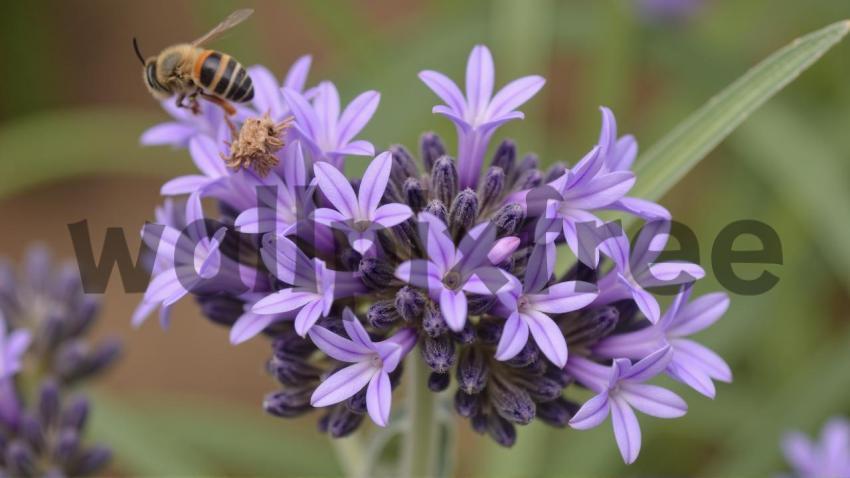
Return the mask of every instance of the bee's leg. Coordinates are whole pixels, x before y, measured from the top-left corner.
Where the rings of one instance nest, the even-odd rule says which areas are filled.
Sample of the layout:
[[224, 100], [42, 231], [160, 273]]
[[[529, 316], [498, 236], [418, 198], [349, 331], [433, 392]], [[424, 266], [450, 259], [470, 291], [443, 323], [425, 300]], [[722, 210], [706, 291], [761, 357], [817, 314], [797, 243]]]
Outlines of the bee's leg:
[[191, 109], [192, 113], [196, 115], [200, 114], [200, 106], [197, 97], [201, 90], [197, 90], [190, 95], [189, 96], [189, 108]]
[[199, 90], [199, 94], [205, 99], [220, 106], [226, 112], [224, 118], [234, 138], [238, 135], [238, 130], [229, 118], [236, 113], [236, 109], [231, 104], [225, 100], [215, 96], [207, 94]]
[[183, 103], [186, 97], [186, 95], [184, 94], [180, 94], [176, 99], [175, 103], [178, 108], [184, 108], [187, 106]]

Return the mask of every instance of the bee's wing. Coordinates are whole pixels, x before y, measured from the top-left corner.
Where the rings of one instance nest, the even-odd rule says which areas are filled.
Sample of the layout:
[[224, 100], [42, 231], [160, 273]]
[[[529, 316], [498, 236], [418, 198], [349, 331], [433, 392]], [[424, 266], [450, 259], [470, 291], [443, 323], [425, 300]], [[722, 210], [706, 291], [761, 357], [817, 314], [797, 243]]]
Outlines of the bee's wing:
[[225, 32], [247, 19], [253, 13], [253, 9], [240, 9], [231, 14], [219, 24], [203, 36], [192, 42], [192, 46], [200, 46], [218, 37]]

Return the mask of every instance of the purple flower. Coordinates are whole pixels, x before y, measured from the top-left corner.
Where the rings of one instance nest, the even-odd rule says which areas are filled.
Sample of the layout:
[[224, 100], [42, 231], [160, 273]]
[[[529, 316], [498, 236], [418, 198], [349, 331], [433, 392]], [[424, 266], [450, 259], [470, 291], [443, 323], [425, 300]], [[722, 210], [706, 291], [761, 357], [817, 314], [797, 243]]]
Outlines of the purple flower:
[[340, 336], [321, 326], [314, 326], [309, 333], [310, 338], [319, 349], [336, 360], [352, 364], [337, 371], [324, 380], [312, 394], [309, 402], [315, 407], [324, 407], [338, 403], [349, 398], [367, 386], [366, 402], [369, 415], [377, 425], [385, 427], [389, 419], [392, 389], [389, 374], [394, 371], [400, 362], [416, 343], [416, 331], [411, 328], [404, 328], [386, 340], [374, 342], [352, 311], [347, 307], [343, 313], [343, 324], [349, 339]]
[[481, 173], [481, 167], [490, 138], [499, 126], [510, 120], [524, 118], [524, 113], [514, 110], [532, 98], [543, 86], [546, 80], [539, 76], [526, 76], [510, 82], [493, 96], [495, 71], [492, 56], [487, 46], [477, 45], [472, 50], [468, 60], [466, 74], [466, 96], [462, 94], [458, 86], [446, 76], [436, 71], [426, 70], [419, 73], [419, 78], [446, 104], [433, 107], [432, 112], [448, 117], [455, 124], [458, 132], [458, 161], [460, 188], [475, 188]]
[[294, 89], [285, 87], [283, 91], [285, 99], [296, 119], [294, 126], [297, 135], [309, 148], [315, 162], [324, 160], [341, 169], [344, 157], [348, 155], [363, 156], [374, 156], [374, 146], [365, 140], [354, 140], [355, 136], [365, 127], [377, 109], [381, 95], [375, 91], [367, 91], [357, 97], [340, 113], [340, 99], [336, 88], [331, 82], [321, 82], [318, 87], [312, 104], [299, 92]]
[[32, 338], [31, 334], [28, 330], [22, 329], [18, 329], [9, 333], [7, 323], [2, 311], [0, 311], [0, 380], [8, 380], [20, 371], [22, 364], [22, 357], [28, 348]]
[[446, 225], [438, 217], [426, 212], [418, 214], [420, 237], [427, 250], [428, 259], [413, 259], [400, 264], [394, 273], [397, 278], [417, 287], [427, 289], [433, 300], [439, 301], [440, 309], [446, 322], [451, 329], [457, 331], [463, 329], [467, 316], [467, 300], [465, 292], [483, 295], [494, 295], [507, 290], [512, 284], [508, 273], [491, 265], [489, 257], [495, 241], [495, 228], [488, 223], [480, 224], [468, 232], [457, 249], [450, 236]]
[[[245, 187], [254, 191], [258, 194], [260, 205], [249, 207], [241, 212], [234, 222], [235, 227], [242, 233], [273, 233], [280, 236], [292, 234], [308, 207], [314, 188], [308, 184], [307, 169], [300, 142], [296, 141], [285, 148], [282, 175], [272, 174], [263, 179], [247, 173], [238, 178], [234, 176], [234, 181], [246, 181]], [[274, 196], [262, 194], [264, 186], [273, 188]]]
[[814, 442], [800, 432], [790, 432], [782, 439], [782, 446], [786, 459], [794, 470], [796, 476], [801, 478], [850, 477], [850, 422], [843, 418], [836, 417], [829, 420], [823, 428], [819, 442]]
[[[267, 295], [255, 303], [250, 310], [253, 314], [277, 316], [279, 320], [288, 312], [297, 311], [294, 324], [296, 332], [303, 338], [320, 317], [327, 317], [336, 299], [350, 296], [358, 291], [358, 284], [352, 274], [330, 270], [321, 259], [316, 258], [310, 259], [291, 241], [283, 237], [274, 238], [267, 234], [264, 241], [262, 253], [263, 259], [269, 270], [281, 281], [292, 286]], [[241, 335], [241, 341], [247, 340], [250, 336]], [[237, 322], [234, 328], [245, 325]], [[250, 320], [246, 315], [241, 320]]]
[[255, 92], [252, 103], [257, 112], [261, 115], [267, 112], [273, 120], [280, 121], [292, 113], [283, 97], [283, 89], [287, 88], [303, 94], [309, 98], [314, 92], [305, 90], [306, 82], [312, 60], [311, 56], [306, 55], [299, 58], [288, 71], [281, 87], [271, 72], [263, 66], [255, 65], [248, 68], [248, 72], [251, 78]]
[[218, 143], [208, 136], [196, 135], [189, 140], [188, 144], [191, 157], [195, 165], [203, 174], [186, 175], [175, 178], [164, 184], [161, 189], [161, 194], [168, 196], [187, 194], [198, 192], [204, 194], [208, 188], [225, 180], [231, 175], [222, 159], [222, 154], [227, 153], [222, 147], [216, 146], [225, 144], [220, 141]]
[[[592, 284], [580, 281], [568, 281], [554, 284], [547, 288], [543, 288], [549, 280], [554, 263], [554, 256], [549, 261], [544, 246], [538, 246], [532, 254], [522, 285], [514, 284], [510, 291], [498, 295], [509, 315], [501, 334], [495, 356], [497, 360], [508, 360], [514, 357], [525, 347], [530, 333], [538, 347], [547, 358], [558, 367], [562, 368], [567, 364], [568, 352], [567, 343], [563, 333], [549, 314], [561, 314], [577, 310], [591, 303], [596, 298], [596, 287]], [[512, 281], [519, 281], [512, 277]]]
[[634, 408], [648, 415], [660, 418], [675, 418], [683, 416], [687, 410], [687, 405], [678, 395], [661, 387], [643, 383], [665, 370], [671, 356], [672, 352], [668, 346], [653, 353], [633, 365], [628, 359], [616, 359], [610, 369], [587, 359], [579, 357], [569, 360], [566, 370], [582, 384], [597, 392], [597, 395], [585, 402], [569, 422], [570, 426], [577, 429], [590, 429], [600, 425], [610, 413], [616, 441], [626, 464], [630, 464], [636, 460], [641, 447], [641, 434]]
[[338, 169], [325, 161], [314, 164], [314, 170], [321, 192], [336, 209], [324, 208], [316, 209], [313, 213], [313, 220], [321, 224], [339, 229], [345, 232], [353, 249], [363, 255], [372, 248], [375, 240], [375, 232], [379, 229], [392, 227], [408, 219], [413, 213], [409, 206], [397, 203], [392, 203], [379, 206], [388, 182], [392, 166], [392, 154], [387, 151], [377, 156], [367, 168], [360, 183], [360, 189], [357, 196], [348, 180]]
[[715, 397], [715, 388], [712, 379], [729, 383], [732, 379], [732, 372], [724, 360], [713, 351], [694, 341], [685, 338], [714, 324], [725, 312], [729, 305], [729, 297], [724, 293], [716, 293], [708, 294], [688, 303], [692, 288], [686, 285], [676, 297], [668, 310], [657, 323], [636, 331], [607, 337], [594, 347], [593, 352], [601, 357], [640, 359], [668, 344], [672, 352], [672, 357], [666, 371], [671, 377], [688, 385], [698, 392], [710, 398]]
[[167, 122], [153, 126], [143, 133], [140, 140], [141, 144], [146, 146], [167, 145], [175, 147], [186, 147], [192, 138], [199, 136], [217, 137], [225, 132], [227, 128], [224, 120], [225, 112], [220, 108], [211, 104], [206, 104], [201, 107], [201, 115], [193, 115], [190, 110], [177, 107], [172, 99], [161, 101], [161, 105], [176, 121]]
[[628, 238], [620, 230], [618, 235], [605, 240], [599, 248], [614, 261], [615, 269], [598, 281], [599, 295], [593, 304], [606, 304], [629, 297], [634, 300], [641, 311], [652, 323], [658, 322], [660, 315], [660, 307], [657, 300], [646, 288], [690, 283], [703, 277], [705, 273], [701, 267], [695, 264], [679, 261], [672, 261], [660, 263], [654, 263], [666, 245], [669, 238], [670, 222], [658, 220], [646, 224], [637, 238], [634, 248], [630, 253]]

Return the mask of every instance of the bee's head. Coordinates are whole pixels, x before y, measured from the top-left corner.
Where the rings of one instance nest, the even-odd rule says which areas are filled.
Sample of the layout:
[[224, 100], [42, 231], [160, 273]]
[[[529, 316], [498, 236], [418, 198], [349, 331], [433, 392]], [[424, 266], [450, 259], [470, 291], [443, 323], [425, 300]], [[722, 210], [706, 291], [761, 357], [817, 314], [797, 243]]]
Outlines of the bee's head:
[[136, 38], [134, 36], [133, 41], [134, 49], [136, 54], [143, 66], [143, 78], [146, 86], [153, 95], [160, 99], [166, 99], [171, 96], [171, 92], [157, 80], [157, 57], [152, 57], [145, 60], [140, 51]]

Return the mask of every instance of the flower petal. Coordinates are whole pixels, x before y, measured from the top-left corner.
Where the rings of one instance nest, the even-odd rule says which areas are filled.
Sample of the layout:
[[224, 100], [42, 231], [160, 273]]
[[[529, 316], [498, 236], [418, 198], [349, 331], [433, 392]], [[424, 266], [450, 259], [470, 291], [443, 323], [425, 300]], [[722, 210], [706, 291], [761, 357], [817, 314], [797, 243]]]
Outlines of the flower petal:
[[405, 221], [413, 215], [413, 212], [408, 205], [397, 203], [391, 203], [380, 206], [376, 209], [372, 219], [373, 223], [387, 228], [395, 226]]
[[311, 213], [311, 218], [317, 223], [332, 227], [348, 230], [348, 224], [349, 218], [342, 213], [336, 210], [328, 208], [318, 208]]
[[360, 344], [348, 339], [342, 337], [321, 326], [315, 325], [309, 329], [308, 335], [311, 340], [320, 350], [336, 360], [353, 363], [367, 360], [372, 351]]
[[193, 126], [179, 122], [166, 122], [154, 126], [146, 130], [141, 136], [140, 143], [145, 146], [168, 145], [178, 147], [182, 147], [186, 145], [191, 137], [198, 134], [198, 130]]
[[271, 324], [280, 320], [280, 317], [273, 315], [262, 315], [250, 311], [245, 313], [235, 322], [231, 328], [229, 338], [231, 344], [236, 345], [246, 341], [261, 333], [267, 327]]
[[607, 392], [603, 392], [593, 397], [582, 405], [581, 407], [572, 418], [569, 423], [571, 428], [583, 430], [594, 428], [602, 423], [607, 417], [610, 411], [611, 405]]
[[670, 212], [665, 208], [653, 202], [639, 198], [631, 197], [624, 197], [605, 207], [608, 209], [622, 211], [639, 217], [647, 221], [666, 220], [670, 220], [672, 216]]
[[192, 160], [201, 172], [207, 176], [213, 178], [228, 176], [229, 174], [224, 161], [221, 156], [222, 151], [210, 137], [199, 135], [195, 135], [189, 142], [189, 150]]
[[661, 387], [653, 385], [632, 383], [624, 384], [623, 385], [619, 396], [626, 400], [630, 405], [643, 413], [654, 417], [663, 418], [675, 418], [683, 416], [687, 411], [688, 407], [684, 400], [679, 396], [673, 392]]
[[426, 70], [419, 73], [419, 78], [453, 111], [455, 115], [461, 117], [466, 107], [466, 101], [462, 93], [458, 87], [453, 81], [443, 74], [435, 71]]
[[284, 98], [295, 117], [299, 128], [307, 139], [314, 143], [319, 141], [319, 136], [320, 127], [319, 120], [313, 108], [300, 92], [288, 87], [284, 87], [283, 92]]
[[392, 399], [391, 395], [392, 391], [388, 373], [382, 371], [373, 375], [368, 385], [366, 397], [368, 413], [373, 422], [379, 426], [386, 427], [388, 423]]
[[348, 144], [366, 125], [370, 121], [376, 110], [380, 101], [380, 94], [376, 91], [367, 91], [356, 97], [345, 109], [339, 119], [337, 134], [338, 144], [343, 145]]
[[467, 300], [465, 294], [461, 291], [453, 291], [449, 289], [443, 289], [440, 293], [439, 297], [440, 309], [445, 320], [450, 329], [457, 332], [461, 331], [465, 324], [467, 316]]
[[165, 196], [169, 196], [187, 194], [202, 189], [209, 184], [210, 184], [211, 180], [209, 177], [200, 175], [189, 175], [185, 176], [180, 176], [170, 180], [161, 187], [160, 194]]
[[623, 398], [612, 397], [611, 402], [611, 407], [612, 423], [617, 444], [625, 463], [630, 464], [634, 462], [637, 458], [641, 447], [641, 432], [637, 418], [633, 411]]
[[554, 364], [561, 369], [566, 365], [568, 356], [567, 344], [563, 334], [560, 329], [550, 317], [540, 312], [534, 311], [530, 311], [522, 314], [538, 347], [545, 356]]
[[598, 176], [578, 186], [569, 189], [563, 194], [564, 200], [569, 204], [571, 208], [589, 210], [603, 208], [622, 198], [634, 185], [636, 179], [633, 172], [619, 171]]
[[493, 118], [502, 116], [514, 110], [532, 98], [545, 85], [545, 79], [540, 76], [533, 75], [524, 77], [514, 80], [503, 87], [496, 93], [489, 105], [486, 116]]
[[316, 293], [303, 291], [297, 291], [291, 288], [287, 288], [266, 296], [254, 304], [251, 309], [252, 312], [265, 315], [272, 314], [278, 314], [298, 309], [311, 302], [318, 301], [319, 297]]
[[347, 306], [343, 313], [343, 326], [352, 341], [367, 349], [371, 350], [375, 349], [373, 343], [368, 333], [354, 313], [350, 310]]
[[292, 65], [287, 73], [283, 83], [283, 87], [290, 88], [298, 92], [303, 92], [304, 90], [311, 65], [312, 59], [311, 55], [305, 55], [298, 58]]
[[442, 278], [439, 270], [435, 264], [423, 259], [413, 259], [400, 264], [396, 269], [394, 274], [396, 278], [417, 287], [433, 291], [442, 289]]
[[696, 342], [686, 339], [675, 339], [670, 342], [674, 349], [674, 355], [677, 359], [678, 363], [700, 369], [710, 377], [727, 383], [732, 381], [732, 373], [730, 368], [722, 358], [710, 349]]
[[329, 163], [325, 162], [319, 162], [314, 165], [314, 172], [317, 179], [319, 187], [324, 195], [335, 208], [347, 218], [352, 219], [359, 219], [357, 198], [351, 185], [343, 173]]
[[318, 387], [313, 393], [311, 397], [311, 404], [315, 407], [323, 407], [335, 404], [347, 399], [355, 394], [368, 384], [372, 377], [377, 371], [369, 361], [357, 363], [344, 368], [331, 375], [323, 382]]
[[295, 319], [294, 326], [296, 333], [302, 337], [305, 337], [308, 332], [318, 320], [322, 316], [324, 303], [322, 300], [315, 300], [304, 305], [299, 311]]
[[545, 313], [565, 313], [577, 310], [591, 303], [597, 296], [597, 291], [596, 286], [590, 283], [581, 281], [568, 281], [555, 284], [546, 289], [540, 294], [533, 294], [528, 296], [531, 304], [535, 310]]
[[715, 398], [716, 394], [716, 388], [711, 378], [702, 370], [689, 364], [674, 353], [673, 361], [667, 366], [667, 374], [672, 378], [689, 386], [699, 393], [711, 399]]
[[439, 269], [441, 273], [446, 272], [454, 266], [456, 253], [454, 243], [448, 233], [446, 225], [437, 217], [429, 213], [421, 212], [418, 216], [418, 230], [420, 238], [424, 244], [429, 258]]
[[704, 295], [683, 306], [680, 311], [676, 316], [668, 330], [669, 334], [675, 336], [685, 336], [690, 335], [705, 329], [710, 326], [715, 322], [725, 313], [729, 306], [730, 302], [728, 295], [722, 292], [717, 292]]
[[636, 383], [644, 382], [662, 373], [670, 362], [673, 355], [673, 350], [670, 346], [666, 346], [653, 353], [634, 364], [627, 367], [619, 377], [620, 380]]
[[283, 98], [280, 87], [278, 85], [278, 81], [268, 69], [259, 65], [255, 65], [248, 68], [247, 70], [254, 86], [254, 92], [253, 103], [257, 110], [262, 114], [268, 113], [273, 119], [282, 119], [284, 112], [284, 105]]
[[520, 317], [518, 312], [513, 312], [508, 318], [504, 324], [495, 355], [496, 359], [502, 361], [508, 360], [516, 356], [525, 346], [528, 340], [529, 330], [527, 325]]
[[357, 156], [374, 156], [375, 152], [374, 147], [370, 142], [363, 140], [357, 140], [341, 146], [327, 153], [330, 157], [340, 157], [348, 155]]
[[495, 75], [492, 55], [487, 47], [483, 45], [476, 45], [473, 49], [468, 59], [466, 73], [466, 95], [470, 114], [475, 117], [484, 112], [492, 95]]
[[383, 152], [374, 158], [370, 163], [363, 175], [360, 184], [358, 195], [358, 200], [360, 215], [357, 220], [372, 220], [380, 202], [385, 192], [392, 167], [392, 154], [389, 152]]

